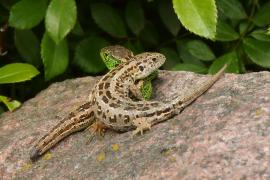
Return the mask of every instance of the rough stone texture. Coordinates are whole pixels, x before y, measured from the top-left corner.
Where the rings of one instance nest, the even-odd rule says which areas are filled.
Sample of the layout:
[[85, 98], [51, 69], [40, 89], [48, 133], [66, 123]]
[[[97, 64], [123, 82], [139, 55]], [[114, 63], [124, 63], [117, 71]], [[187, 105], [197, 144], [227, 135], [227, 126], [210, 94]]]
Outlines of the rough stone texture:
[[[107, 133], [104, 139], [94, 138], [90, 142], [88, 130], [73, 134], [58, 144], [38, 161], [33, 164], [29, 161], [29, 151], [33, 144], [70, 111], [87, 100], [90, 91], [96, 79], [91, 77], [80, 78], [53, 84], [34, 98], [28, 101], [19, 109], [12, 113], [7, 112], [1, 116], [0, 123], [0, 178], [5, 179], [119, 179], [270, 179], [270, 72], [265, 72], [240, 75], [228, 74], [217, 82], [213, 87], [180, 114], [169, 120], [155, 126], [143, 136], [130, 137], [131, 132], [119, 134], [111, 131]], [[198, 75], [191, 73], [161, 71], [159, 77], [155, 82], [155, 99], [162, 100], [168, 100], [182, 94], [190, 88], [205, 80], [206, 76]]]

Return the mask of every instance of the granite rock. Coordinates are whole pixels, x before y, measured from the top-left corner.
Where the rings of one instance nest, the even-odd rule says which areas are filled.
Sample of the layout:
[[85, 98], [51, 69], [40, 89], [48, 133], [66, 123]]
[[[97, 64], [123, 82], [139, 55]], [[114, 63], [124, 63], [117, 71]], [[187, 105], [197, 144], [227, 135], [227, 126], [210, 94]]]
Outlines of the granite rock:
[[[233, 74], [226, 74], [208, 91], [178, 115], [162, 123], [156, 125], [142, 136], [131, 137], [131, 132], [121, 133], [108, 131], [104, 138], [95, 137], [91, 139], [88, 130], [75, 133], [63, 140], [36, 162], [32, 163], [29, 159], [29, 151], [36, 141], [45, 134], [66, 115], [88, 99], [89, 94], [94, 84], [99, 78], [87, 77], [69, 80], [53, 84], [33, 98], [24, 103], [22, 107], [14, 112], [7, 112], [1, 115], [0, 120], [0, 179], [131, 179], [270, 179], [270, 72], [259, 72], [241, 75]], [[154, 99], [162, 101], [169, 101], [177, 96], [182, 95], [206, 80], [207, 76], [184, 72], [176, 72], [160, 71], [159, 76], [154, 82]]]

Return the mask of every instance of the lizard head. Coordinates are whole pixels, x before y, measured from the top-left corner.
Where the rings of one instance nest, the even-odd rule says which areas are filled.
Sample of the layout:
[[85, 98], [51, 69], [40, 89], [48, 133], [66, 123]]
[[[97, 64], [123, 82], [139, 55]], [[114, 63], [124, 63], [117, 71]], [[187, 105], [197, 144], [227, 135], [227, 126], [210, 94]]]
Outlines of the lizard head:
[[164, 55], [159, 53], [153, 52], [144, 52], [146, 53], [142, 53], [135, 56], [133, 61], [131, 63], [133, 66], [134, 70], [133, 75], [132, 75], [135, 80], [140, 79], [142, 79], [150, 75], [151, 74], [164, 64], [164, 63], [166, 59]]
[[130, 59], [133, 55], [132, 51], [129, 50], [122, 46], [118, 45], [113, 45], [115, 46], [108, 46], [101, 49], [100, 54], [101, 57], [104, 62], [109, 69], [115, 68], [118, 64], [125, 62]]

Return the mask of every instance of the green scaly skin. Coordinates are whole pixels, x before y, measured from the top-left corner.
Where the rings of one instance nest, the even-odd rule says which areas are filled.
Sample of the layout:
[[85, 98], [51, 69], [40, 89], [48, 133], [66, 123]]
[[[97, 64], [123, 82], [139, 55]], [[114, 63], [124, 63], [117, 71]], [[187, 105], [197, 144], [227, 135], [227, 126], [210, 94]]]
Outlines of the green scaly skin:
[[[152, 95], [152, 80], [156, 78], [158, 74], [158, 71], [155, 71], [155, 72], [151, 74], [143, 80], [143, 83], [141, 87], [139, 87], [140, 92], [143, 99], [146, 100], [150, 100], [150, 99]], [[100, 54], [100, 55], [103, 61], [108, 69], [111, 70], [117, 67], [121, 62], [122, 61], [116, 58], [112, 56], [114, 55], [109, 55], [105, 56], [101, 51]]]

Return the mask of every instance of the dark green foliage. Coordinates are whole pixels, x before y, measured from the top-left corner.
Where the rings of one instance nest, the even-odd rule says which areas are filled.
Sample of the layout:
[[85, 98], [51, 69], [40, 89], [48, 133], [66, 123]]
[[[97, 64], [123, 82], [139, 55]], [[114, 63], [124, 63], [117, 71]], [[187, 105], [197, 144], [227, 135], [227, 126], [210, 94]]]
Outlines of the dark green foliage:
[[[0, 53], [9, 52], [5, 55], [0, 56], [0, 77], [6, 85], [0, 86], [0, 93], [22, 101], [34, 96], [37, 92], [46, 87], [52, 82], [80, 76], [101, 74], [105, 73], [106, 68], [99, 55], [99, 51], [102, 47], [112, 44], [118, 44], [123, 45], [132, 50], [136, 54], [146, 51], [157, 51], [162, 53], [168, 58], [162, 69], [191, 71], [199, 73], [215, 73], [223, 64], [228, 63], [227, 72], [238, 73], [243, 73], [247, 71], [270, 70], [270, 3], [266, 0], [205, 0], [201, 1], [195, 0], [125, 0], [76, 0], [1, 0], [0, 5], [0, 28], [8, 24], [9, 28], [2, 28], [0, 34]], [[18, 101], [10, 101], [4, 96], [0, 96], [0, 101], [4, 102], [11, 110], [18, 106]], [[24, 72], [25, 68], [32, 72], [24, 75], [16, 74]], [[38, 76], [28, 82], [22, 82], [31, 78], [36, 75]], [[5, 70], [7, 64], [12, 64], [11, 68]], [[26, 66], [21, 62], [29, 63], [33, 66]], [[21, 82], [14, 85], [10, 82]], [[39, 75], [37, 69], [41, 72]]]

